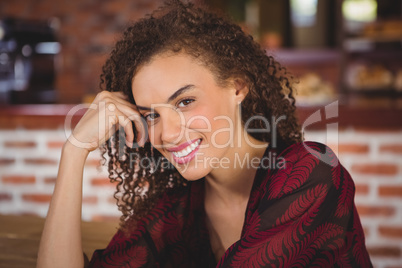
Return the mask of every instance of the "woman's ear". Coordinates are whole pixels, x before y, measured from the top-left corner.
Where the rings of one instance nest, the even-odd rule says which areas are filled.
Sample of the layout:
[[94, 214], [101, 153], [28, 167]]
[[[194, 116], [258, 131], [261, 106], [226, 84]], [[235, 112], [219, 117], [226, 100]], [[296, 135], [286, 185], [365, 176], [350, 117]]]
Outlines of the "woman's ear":
[[245, 80], [239, 78], [235, 78], [233, 81], [233, 83], [235, 91], [236, 96], [235, 96], [237, 103], [241, 103], [247, 95], [249, 92], [248, 84], [245, 81]]

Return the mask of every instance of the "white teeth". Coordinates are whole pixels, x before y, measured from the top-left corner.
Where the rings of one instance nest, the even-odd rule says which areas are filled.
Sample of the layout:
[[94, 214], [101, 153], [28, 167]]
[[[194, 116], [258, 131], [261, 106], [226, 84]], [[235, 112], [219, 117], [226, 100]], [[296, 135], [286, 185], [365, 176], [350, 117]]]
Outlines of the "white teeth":
[[[195, 143], [194, 143], [190, 145], [191, 150], [194, 150], [197, 146], [197, 144]], [[198, 143], [198, 141], [196, 142]]]
[[186, 156], [192, 152], [200, 143], [200, 139], [195, 142], [191, 144], [182, 150], [177, 152], [173, 152], [174, 156], [178, 157], [182, 157]]

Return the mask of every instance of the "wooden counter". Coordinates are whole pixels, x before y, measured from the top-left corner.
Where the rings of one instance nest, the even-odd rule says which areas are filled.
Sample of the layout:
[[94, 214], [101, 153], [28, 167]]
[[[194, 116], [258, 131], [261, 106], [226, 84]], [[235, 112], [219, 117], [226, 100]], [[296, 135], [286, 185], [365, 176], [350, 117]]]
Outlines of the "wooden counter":
[[[37, 253], [44, 223], [44, 219], [32, 216], [22, 216], [0, 215], [0, 267], [5, 268], [32, 268], [36, 266]], [[90, 259], [95, 249], [105, 248], [117, 230], [118, 223], [104, 222], [82, 222], [82, 232], [83, 250]]]

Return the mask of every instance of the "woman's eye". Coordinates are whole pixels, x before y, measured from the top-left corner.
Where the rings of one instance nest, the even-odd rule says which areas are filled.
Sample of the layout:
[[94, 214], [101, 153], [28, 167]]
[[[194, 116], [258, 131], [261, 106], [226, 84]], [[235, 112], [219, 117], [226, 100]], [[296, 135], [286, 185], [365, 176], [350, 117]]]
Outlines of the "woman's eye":
[[147, 121], [151, 122], [153, 121], [159, 117], [159, 115], [155, 113], [151, 113], [147, 115], [145, 115], [146, 122]]
[[195, 100], [193, 99], [183, 99], [185, 100], [181, 100], [178, 104], [177, 106], [180, 107], [185, 107], [187, 106]]

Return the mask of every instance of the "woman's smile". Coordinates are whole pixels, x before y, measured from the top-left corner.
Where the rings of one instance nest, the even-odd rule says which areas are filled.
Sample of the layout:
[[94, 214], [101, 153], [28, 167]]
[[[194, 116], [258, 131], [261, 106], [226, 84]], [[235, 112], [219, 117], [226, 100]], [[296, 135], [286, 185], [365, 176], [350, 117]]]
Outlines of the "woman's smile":
[[164, 157], [168, 159], [187, 180], [196, 180], [205, 176], [215, 169], [208, 162], [211, 158], [218, 159], [229, 158], [238, 150], [232, 144], [237, 138], [235, 130], [241, 125], [238, 115], [238, 105], [243, 99], [247, 92], [238, 90], [231, 82], [224, 87], [219, 85], [213, 73], [200, 61], [185, 53], [167, 53], [155, 56], [146, 64], [139, 68], [132, 81], [132, 90], [136, 105], [147, 122], [150, 142]]
[[195, 157], [196, 153], [199, 149], [202, 139], [197, 139], [191, 143], [186, 142], [176, 147], [167, 149], [169, 151], [173, 154], [173, 159], [176, 163], [180, 164], [184, 164], [189, 162]]

